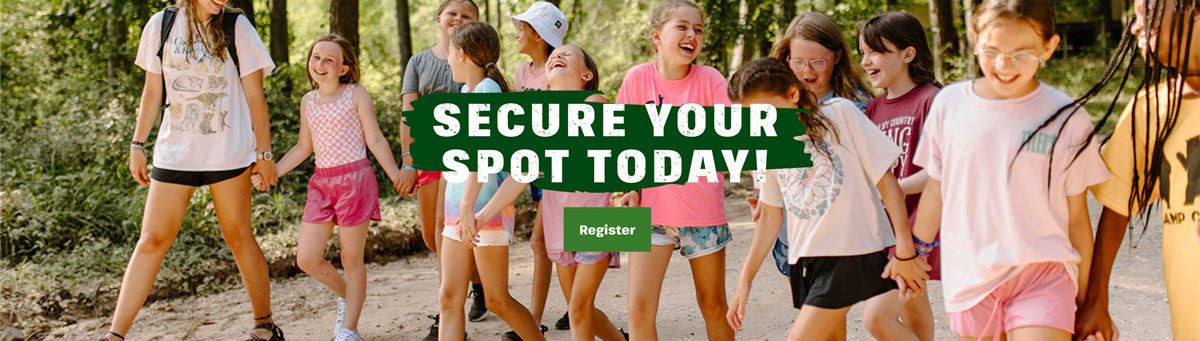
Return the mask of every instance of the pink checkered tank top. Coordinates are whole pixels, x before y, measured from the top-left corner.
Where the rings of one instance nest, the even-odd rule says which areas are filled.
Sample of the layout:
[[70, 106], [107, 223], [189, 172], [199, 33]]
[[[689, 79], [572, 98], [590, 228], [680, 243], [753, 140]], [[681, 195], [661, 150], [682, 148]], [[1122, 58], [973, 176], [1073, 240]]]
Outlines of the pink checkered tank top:
[[310, 131], [317, 168], [329, 168], [360, 160], [366, 158], [366, 150], [361, 122], [352, 98], [353, 89], [356, 84], [347, 84], [338, 100], [329, 103], [321, 104], [316, 102], [317, 91], [313, 90], [305, 96], [306, 118]]

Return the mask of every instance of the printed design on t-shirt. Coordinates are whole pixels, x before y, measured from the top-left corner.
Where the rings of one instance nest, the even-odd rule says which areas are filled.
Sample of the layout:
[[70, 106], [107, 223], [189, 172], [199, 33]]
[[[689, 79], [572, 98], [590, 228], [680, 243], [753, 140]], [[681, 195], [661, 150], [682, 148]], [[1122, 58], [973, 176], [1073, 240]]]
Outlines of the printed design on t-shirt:
[[[1191, 205], [1195, 203], [1195, 199], [1200, 195], [1200, 135], [1187, 140], [1185, 153], [1181, 152], [1176, 153], [1175, 157], [1183, 168], [1186, 174], [1183, 178], [1187, 180], [1187, 185], [1184, 189], [1184, 205]], [[1175, 193], [1171, 193], [1171, 176], [1172, 168], [1170, 158], [1165, 158], [1160, 175], [1160, 193], [1167, 208], [1171, 208], [1171, 199]]]
[[812, 167], [785, 169], [779, 171], [783, 185], [782, 191], [787, 211], [801, 219], [808, 219], [822, 216], [826, 213], [833, 202], [839, 197], [844, 181], [844, 168], [841, 158], [825, 141], [821, 140], [815, 142], [820, 148], [831, 151], [828, 158], [816, 150], [806, 136], [801, 138], [805, 143], [804, 151], [812, 156]]
[[204, 83], [202, 78], [183, 75], [185, 76], [177, 76], [171, 84], [171, 89], [175, 91], [190, 92], [196, 92], [200, 91]]
[[[1023, 131], [1022, 136], [1022, 141], [1029, 140], [1029, 142], [1022, 148], [1021, 152], [1038, 153], [1036, 154], [1050, 155], [1052, 152], [1052, 147], [1059, 136], [1040, 132], [1035, 133], [1031, 131]], [[1035, 136], [1031, 139], [1030, 139], [1031, 135]]]
[[645, 104], [653, 104], [661, 106], [662, 105], [664, 101], [664, 97], [660, 94], [656, 94], [657, 98], [657, 102], [653, 101], [655, 100], [646, 101]]
[[901, 149], [900, 161], [893, 166], [893, 170], [899, 170], [899, 174], [909, 174], [906, 168], [909, 164], [902, 160], [909, 160], [909, 156], [912, 147], [909, 142], [913, 133], [913, 127], [916, 117], [914, 116], [901, 116], [882, 122], [876, 126]]
[[183, 38], [174, 38], [168, 42], [171, 53], [163, 53], [164, 74], [169, 74], [170, 104], [165, 124], [175, 131], [206, 135], [220, 133], [231, 126], [226, 121], [228, 110], [223, 105], [229, 96], [228, 91], [230, 81], [224, 73], [225, 58], [214, 58], [200, 42], [195, 42], [192, 49], [186, 49], [187, 41]]
[[226, 78], [214, 75], [210, 75], [208, 78], [208, 85], [207, 90], [212, 91], [223, 91], [228, 84], [228, 82]]

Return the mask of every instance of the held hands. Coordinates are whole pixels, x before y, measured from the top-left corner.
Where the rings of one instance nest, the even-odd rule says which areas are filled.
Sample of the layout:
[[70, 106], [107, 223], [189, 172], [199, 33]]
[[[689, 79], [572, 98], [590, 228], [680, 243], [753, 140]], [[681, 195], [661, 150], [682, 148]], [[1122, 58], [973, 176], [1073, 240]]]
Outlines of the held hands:
[[[251, 167], [252, 179], [252, 183], [256, 189], [263, 191], [267, 190], [276, 183], [278, 179], [276, 166], [273, 160], [260, 159]], [[259, 177], [258, 183], [254, 183], [254, 175], [260, 176]]]
[[148, 185], [150, 182], [150, 178], [147, 169], [147, 159], [145, 151], [130, 149], [129, 169], [135, 181], [141, 185]]
[[620, 196], [613, 199], [612, 203], [614, 207], [638, 207], [640, 204], [640, 194], [636, 191], [629, 191]]
[[418, 176], [417, 171], [409, 169], [405, 169], [401, 168], [398, 178], [393, 179], [394, 187], [401, 195], [408, 196], [413, 196], [420, 187], [417, 183]]
[[745, 309], [748, 299], [750, 288], [750, 284], [739, 284], [734, 295], [732, 297], [726, 316], [727, 321], [732, 329], [736, 332], [740, 331], [744, 317]]
[[1112, 320], [1108, 310], [1108, 303], [1106, 298], [1101, 300], [1097, 299], [1086, 299], [1084, 303], [1080, 305], [1076, 313], [1075, 332], [1074, 340], [1089, 341], [1102, 341], [1106, 340], [1117, 341], [1119, 337], [1119, 332]]
[[759, 201], [759, 197], [747, 197], [746, 200], [751, 209], [752, 222], [757, 222], [760, 216], [761, 212], [758, 205]]
[[880, 278], [888, 278], [895, 280], [900, 289], [901, 297], [905, 299], [915, 297], [925, 290], [925, 283], [929, 278], [928, 272], [933, 268], [927, 262], [924, 256], [917, 256], [916, 258], [908, 260], [899, 260], [894, 257], [890, 259], [883, 272]]

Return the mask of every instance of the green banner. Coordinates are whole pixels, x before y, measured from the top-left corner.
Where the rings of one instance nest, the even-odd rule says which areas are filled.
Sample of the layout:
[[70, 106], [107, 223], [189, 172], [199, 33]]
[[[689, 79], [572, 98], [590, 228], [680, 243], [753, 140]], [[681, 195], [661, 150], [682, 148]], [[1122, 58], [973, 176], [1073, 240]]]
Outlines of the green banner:
[[566, 207], [564, 211], [564, 251], [571, 252], [649, 252], [651, 248], [651, 209], [647, 207]]
[[[810, 155], [804, 152], [804, 143], [795, 139], [806, 131], [798, 118], [800, 109], [777, 109], [768, 105], [702, 107], [697, 105], [625, 105], [585, 102], [585, 98], [598, 92], [582, 91], [537, 91], [531, 92], [472, 94], [439, 93], [427, 95], [412, 103], [414, 110], [403, 113], [413, 138], [410, 151], [417, 169], [433, 171], [510, 171], [521, 181], [536, 179], [535, 185], [548, 190], [600, 192], [622, 191], [705, 180], [719, 172], [729, 172], [727, 181], [736, 181], [742, 170], [760, 170], [811, 166]], [[447, 173], [447, 180], [456, 181], [455, 173]]]

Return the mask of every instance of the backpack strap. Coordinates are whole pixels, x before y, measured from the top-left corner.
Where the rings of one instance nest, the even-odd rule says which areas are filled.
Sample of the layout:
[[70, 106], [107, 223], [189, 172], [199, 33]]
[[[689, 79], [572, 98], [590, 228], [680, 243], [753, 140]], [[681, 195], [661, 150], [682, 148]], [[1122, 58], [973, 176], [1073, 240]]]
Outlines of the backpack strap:
[[[160, 68], [165, 70], [165, 65], [163, 62], [163, 56], [164, 46], [172, 29], [178, 9], [172, 5], [163, 10], [162, 23], [160, 29], [160, 44], [157, 52], [157, 56], [160, 60]], [[162, 108], [166, 108], [168, 106], [166, 94], [165, 72], [161, 72], [162, 78], [162, 99], [161, 104]]]
[[222, 28], [224, 35], [224, 43], [229, 55], [238, 71], [239, 81], [241, 76], [239, 60], [237, 52], [236, 41], [235, 37], [237, 18], [241, 15], [239, 12], [227, 10], [223, 12], [222, 24]]

